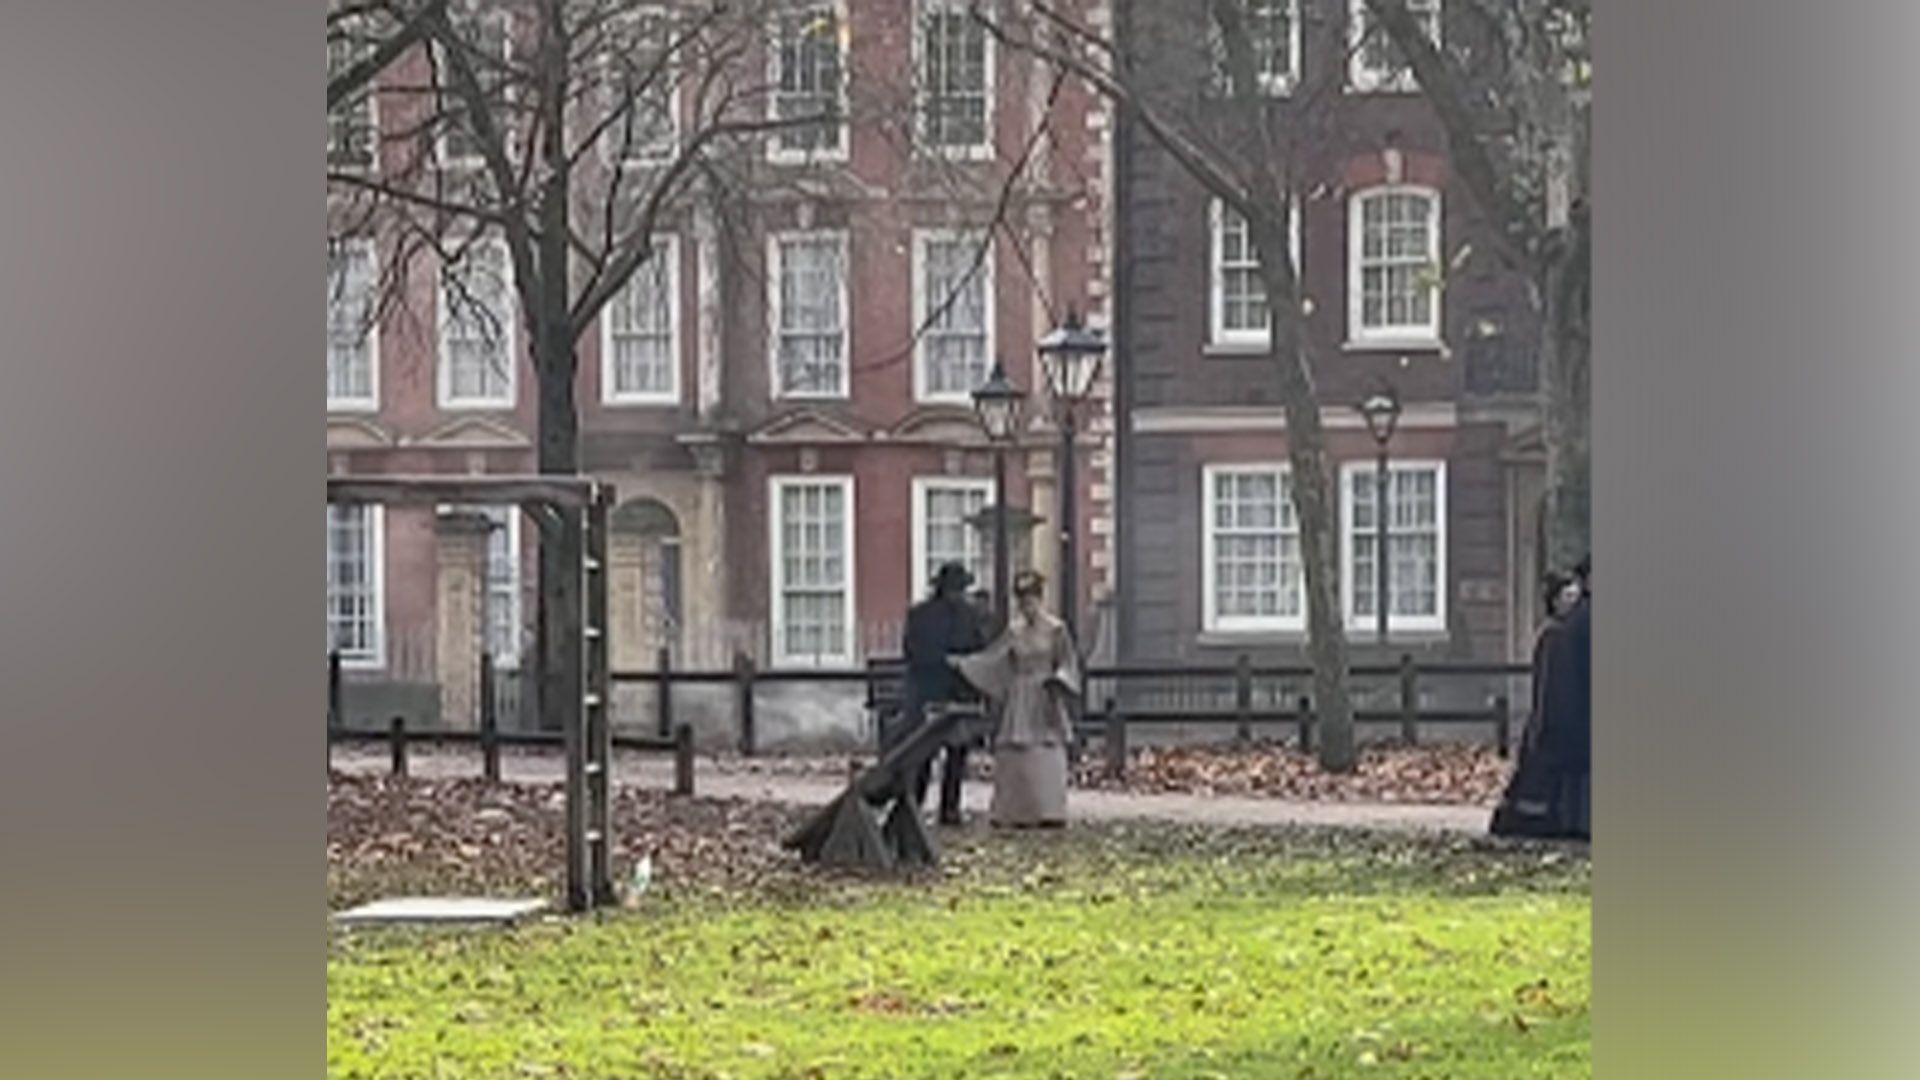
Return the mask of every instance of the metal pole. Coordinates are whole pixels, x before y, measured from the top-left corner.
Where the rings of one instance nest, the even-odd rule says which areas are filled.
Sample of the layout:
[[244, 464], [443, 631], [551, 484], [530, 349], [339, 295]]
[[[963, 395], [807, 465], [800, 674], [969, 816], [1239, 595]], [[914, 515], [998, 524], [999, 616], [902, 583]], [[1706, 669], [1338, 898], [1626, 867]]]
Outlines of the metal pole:
[[1075, 612], [1077, 608], [1075, 533], [1077, 524], [1074, 413], [1071, 403], [1062, 403], [1062, 444], [1059, 474], [1061, 515], [1060, 529], [1061, 543], [1061, 558], [1059, 592], [1060, 616], [1073, 640], [1078, 642]]
[[1388, 489], [1389, 485], [1388, 456], [1386, 444], [1381, 442], [1377, 460], [1376, 505], [1377, 644], [1384, 649], [1388, 643], [1389, 625]]
[[1010, 613], [1009, 600], [1010, 584], [1007, 503], [1008, 498], [1005, 467], [1006, 449], [1003, 443], [997, 443], [994, 452], [995, 484], [995, 505], [993, 576], [994, 609], [998, 625], [1004, 627], [1008, 625]]

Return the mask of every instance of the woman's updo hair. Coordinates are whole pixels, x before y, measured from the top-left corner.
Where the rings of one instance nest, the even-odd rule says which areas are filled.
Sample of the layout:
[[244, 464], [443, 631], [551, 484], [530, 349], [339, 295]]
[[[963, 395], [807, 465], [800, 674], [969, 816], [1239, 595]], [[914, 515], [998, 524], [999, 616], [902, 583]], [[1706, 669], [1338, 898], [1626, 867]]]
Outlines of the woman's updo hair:
[[1044, 590], [1045, 582], [1044, 576], [1037, 571], [1029, 569], [1020, 571], [1014, 578], [1012, 586], [1013, 593], [1016, 597], [1041, 594]]
[[1576, 579], [1570, 574], [1556, 571], [1547, 574], [1543, 580], [1543, 606], [1545, 615], [1550, 618], [1557, 616], [1557, 609], [1560, 595], [1567, 585], [1574, 583]]

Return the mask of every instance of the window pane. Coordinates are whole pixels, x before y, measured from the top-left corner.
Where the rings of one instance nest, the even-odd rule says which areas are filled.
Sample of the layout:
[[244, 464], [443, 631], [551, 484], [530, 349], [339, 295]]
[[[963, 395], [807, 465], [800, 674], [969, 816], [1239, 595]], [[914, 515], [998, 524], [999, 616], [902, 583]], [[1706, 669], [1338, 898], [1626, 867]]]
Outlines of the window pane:
[[372, 398], [371, 338], [374, 312], [373, 293], [375, 272], [371, 245], [360, 243], [336, 245], [329, 253], [328, 283], [328, 397], [334, 400], [363, 401]]
[[928, 146], [943, 147], [975, 146], [986, 142], [989, 106], [986, 72], [986, 28], [961, 9], [929, 11], [921, 20], [922, 77], [922, 135]]
[[608, 307], [614, 353], [614, 390], [616, 394], [664, 395], [673, 392], [676, 358], [672, 352], [675, 304], [670, 290], [672, 246], [663, 240], [656, 242], [654, 254], [636, 273]]
[[777, 84], [774, 98], [775, 118], [783, 120], [821, 117], [821, 123], [779, 128], [775, 133], [776, 146], [794, 151], [818, 151], [836, 148], [840, 138], [840, 103], [841, 81], [840, 29], [834, 9], [821, 7], [782, 14], [777, 19]]
[[[372, 90], [370, 86], [361, 89], [328, 113], [328, 164], [339, 167], [363, 168], [373, 164], [376, 135]], [[371, 29], [364, 18], [341, 19], [329, 29], [327, 45], [327, 70], [330, 79], [346, 72], [372, 55], [374, 46]]]
[[378, 597], [374, 586], [374, 535], [369, 507], [352, 504], [328, 504], [327, 509], [327, 601], [329, 646], [348, 660], [375, 660], [379, 653]]
[[[1439, 516], [1439, 472], [1431, 467], [1392, 467], [1386, 513], [1389, 530], [1388, 565], [1391, 613], [1396, 617], [1433, 618], [1440, 613], [1439, 555], [1443, 541], [1443, 524]], [[1349, 534], [1354, 617], [1362, 622], [1376, 617], [1377, 573], [1377, 527], [1374, 512], [1375, 472], [1371, 469], [1349, 472], [1352, 496]]]
[[844, 492], [837, 484], [784, 484], [779, 490], [782, 548], [779, 557], [783, 571], [782, 624], [776, 631], [786, 653], [793, 656], [840, 655], [846, 651], [844, 605], [847, 577], [844, 559]]
[[1214, 608], [1217, 616], [1225, 618], [1296, 618], [1302, 610], [1300, 556], [1287, 476], [1283, 471], [1262, 469], [1215, 473], [1212, 487], [1214, 540], [1207, 557], [1213, 560]]
[[924, 387], [929, 394], [968, 394], [985, 380], [987, 374], [988, 304], [985, 274], [975, 263], [983, 258], [980, 248], [986, 238], [971, 236], [952, 239], [928, 239], [921, 244], [923, 321], [921, 349]]
[[841, 305], [843, 268], [840, 243], [834, 238], [792, 238], [779, 241], [780, 279], [779, 283], [780, 321], [777, 354], [782, 392], [837, 394], [843, 392], [844, 342]]
[[506, 283], [506, 261], [504, 244], [483, 242], [468, 249], [461, 261], [443, 272], [446, 356], [449, 372], [449, 396], [456, 400], [502, 401], [509, 396], [511, 385], [512, 299]]
[[609, 39], [606, 108], [621, 115], [609, 132], [616, 153], [628, 160], [655, 160], [671, 152], [677, 127], [673, 109], [675, 78], [672, 57], [667, 55], [673, 41], [671, 24], [663, 11], [641, 10], [621, 15]]

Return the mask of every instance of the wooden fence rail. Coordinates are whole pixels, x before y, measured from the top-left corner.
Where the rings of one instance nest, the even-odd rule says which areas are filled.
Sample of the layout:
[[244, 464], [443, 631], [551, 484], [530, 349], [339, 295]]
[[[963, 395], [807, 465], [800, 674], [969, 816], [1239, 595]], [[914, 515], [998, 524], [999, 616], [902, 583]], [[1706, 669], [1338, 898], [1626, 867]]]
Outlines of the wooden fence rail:
[[[1259, 681], [1310, 680], [1313, 668], [1303, 665], [1256, 665], [1243, 653], [1230, 665], [1129, 665], [1089, 667], [1085, 675], [1088, 686], [1112, 688], [1084, 704], [1076, 726], [1081, 737], [1096, 736], [1124, 746], [1127, 725], [1145, 723], [1234, 724], [1238, 741], [1250, 741], [1254, 723], [1294, 724], [1299, 747], [1310, 748], [1315, 721], [1310, 696], [1298, 695], [1282, 707], [1280, 687], [1269, 687], [1264, 695], [1254, 694]], [[735, 690], [738, 747], [743, 756], [757, 753], [756, 687], [793, 684], [858, 685], [866, 687], [865, 706], [874, 713], [897, 707], [905, 663], [897, 658], [871, 659], [863, 666], [837, 668], [759, 669], [749, 655], [738, 654], [730, 670], [675, 670], [669, 650], [661, 649], [655, 670], [617, 670], [610, 673], [611, 682], [655, 686], [658, 729], [664, 731], [673, 723], [674, 686], [731, 685]], [[1508, 693], [1490, 694], [1481, 708], [1426, 708], [1421, 705], [1421, 685], [1437, 679], [1530, 677], [1531, 669], [1525, 664], [1480, 662], [1419, 662], [1405, 654], [1394, 664], [1353, 664], [1350, 677], [1396, 680], [1398, 704], [1392, 709], [1356, 708], [1355, 723], [1398, 723], [1403, 740], [1417, 743], [1423, 725], [1484, 724], [1491, 727], [1501, 757], [1510, 751], [1511, 707]], [[1219, 708], [1196, 705], [1193, 694], [1162, 694], [1179, 700], [1173, 706], [1127, 703], [1125, 689], [1130, 684], [1215, 680], [1231, 691], [1217, 696], [1231, 703]]]

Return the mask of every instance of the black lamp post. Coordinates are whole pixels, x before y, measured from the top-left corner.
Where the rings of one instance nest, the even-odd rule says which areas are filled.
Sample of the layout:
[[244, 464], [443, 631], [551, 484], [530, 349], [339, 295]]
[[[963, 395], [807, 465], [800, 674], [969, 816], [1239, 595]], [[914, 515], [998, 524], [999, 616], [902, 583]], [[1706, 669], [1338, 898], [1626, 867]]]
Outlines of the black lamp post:
[[993, 593], [996, 615], [1001, 626], [1007, 625], [1010, 613], [1009, 598], [1009, 552], [1007, 507], [1008, 493], [1005, 464], [1006, 448], [1017, 433], [1026, 394], [1008, 380], [1002, 364], [997, 360], [988, 380], [972, 392], [972, 400], [979, 419], [994, 447], [995, 502], [994, 511]]
[[1059, 474], [1060, 494], [1061, 563], [1059, 589], [1059, 611], [1070, 632], [1076, 630], [1077, 587], [1074, 531], [1077, 526], [1075, 448], [1077, 429], [1076, 408], [1089, 397], [1107, 344], [1103, 335], [1083, 327], [1078, 312], [1070, 308], [1063, 323], [1039, 341], [1038, 350], [1050, 389], [1062, 438]]
[[1390, 386], [1383, 385], [1381, 389], [1367, 397], [1358, 407], [1377, 446], [1375, 507], [1377, 584], [1375, 602], [1377, 618], [1377, 641], [1382, 646], [1387, 645], [1389, 632], [1389, 563], [1388, 554], [1389, 534], [1388, 513], [1389, 469], [1389, 445], [1402, 410], [1397, 394]]

